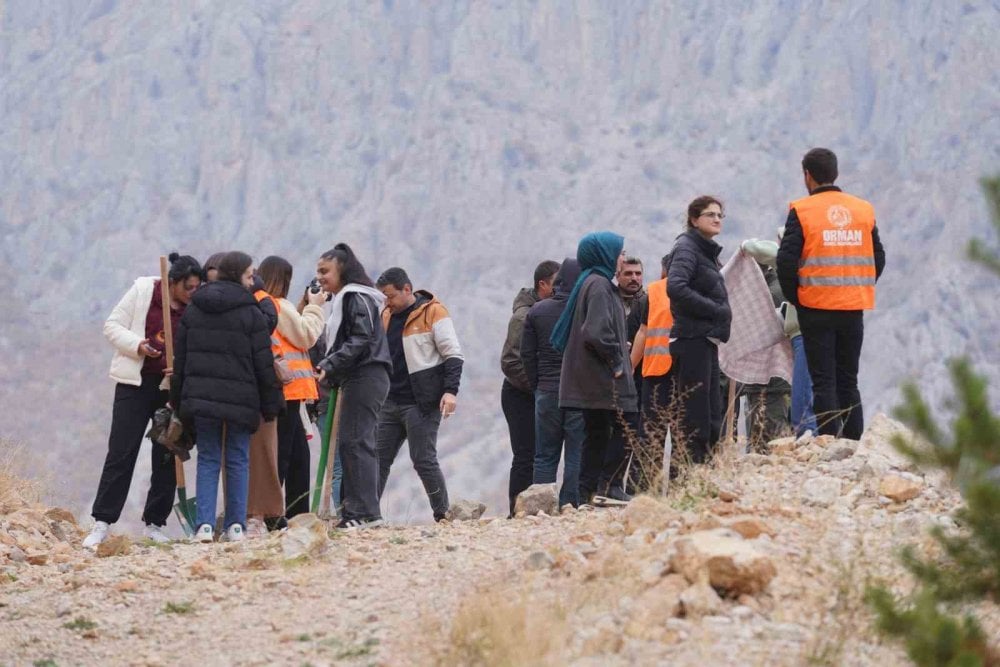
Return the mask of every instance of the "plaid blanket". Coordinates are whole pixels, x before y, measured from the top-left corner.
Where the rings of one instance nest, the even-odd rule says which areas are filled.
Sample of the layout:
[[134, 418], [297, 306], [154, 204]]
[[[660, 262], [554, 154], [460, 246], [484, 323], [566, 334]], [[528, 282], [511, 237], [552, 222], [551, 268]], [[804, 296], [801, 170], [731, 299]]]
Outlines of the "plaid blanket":
[[785, 337], [783, 322], [774, 307], [771, 295], [764, 278], [755, 261], [750, 257], [737, 251], [721, 270], [727, 289], [732, 315], [731, 335], [729, 341], [719, 345], [719, 360], [721, 372], [738, 382], [752, 384], [765, 384], [773, 377], [781, 377], [790, 383], [792, 374], [792, 352], [789, 340]]

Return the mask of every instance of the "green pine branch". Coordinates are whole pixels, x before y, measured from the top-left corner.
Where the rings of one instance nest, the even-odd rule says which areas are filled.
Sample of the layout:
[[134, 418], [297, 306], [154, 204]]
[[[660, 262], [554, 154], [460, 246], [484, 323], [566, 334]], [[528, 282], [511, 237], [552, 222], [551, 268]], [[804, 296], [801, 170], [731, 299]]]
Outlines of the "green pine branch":
[[[921, 558], [911, 546], [903, 550], [901, 561], [919, 584], [911, 595], [899, 599], [884, 587], [869, 587], [865, 597], [876, 614], [878, 628], [885, 634], [902, 639], [910, 658], [921, 667], [1000, 667], [1000, 652], [989, 642], [975, 618], [970, 613], [955, 616], [970, 605], [985, 601], [1000, 603], [1000, 418], [991, 410], [986, 378], [975, 373], [967, 359], [954, 359], [948, 364], [956, 397], [947, 406], [955, 412], [949, 435], [937, 424], [932, 411], [915, 384], [903, 386], [903, 402], [893, 413], [913, 430], [914, 439], [896, 437], [893, 444], [919, 466], [943, 468], [957, 485], [966, 504], [953, 514], [958, 529], [932, 528], [930, 534], [940, 548], [940, 555], [932, 559]], [[969, 245], [969, 257], [1000, 276], [1000, 254], [977, 239]], [[1000, 176], [981, 180], [993, 221], [1000, 238]]]

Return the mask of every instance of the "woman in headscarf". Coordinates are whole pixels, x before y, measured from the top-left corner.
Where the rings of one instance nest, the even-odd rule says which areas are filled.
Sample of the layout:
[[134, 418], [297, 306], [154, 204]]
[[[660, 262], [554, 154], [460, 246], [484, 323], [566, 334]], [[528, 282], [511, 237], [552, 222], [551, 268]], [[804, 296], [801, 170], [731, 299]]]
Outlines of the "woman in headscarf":
[[637, 396], [630, 365], [624, 306], [612, 281], [622, 254], [624, 238], [612, 232], [597, 232], [586, 235], [578, 245], [577, 259], [581, 272], [571, 292], [565, 309], [553, 330], [551, 341], [554, 348], [564, 351], [559, 390], [559, 406], [563, 408], [582, 410], [586, 434], [582, 454], [579, 495], [581, 502], [591, 502], [596, 492], [617, 411], [633, 412], [637, 410]]
[[722, 423], [722, 403], [717, 344], [728, 341], [730, 334], [731, 312], [719, 260], [722, 247], [713, 240], [721, 231], [724, 214], [721, 201], [711, 196], [701, 196], [690, 202], [687, 213], [687, 229], [676, 240], [668, 273], [667, 289], [673, 320], [670, 345], [674, 383], [673, 399], [679, 407], [680, 426], [675, 441], [680, 440], [694, 464], [706, 461], [720, 436]]

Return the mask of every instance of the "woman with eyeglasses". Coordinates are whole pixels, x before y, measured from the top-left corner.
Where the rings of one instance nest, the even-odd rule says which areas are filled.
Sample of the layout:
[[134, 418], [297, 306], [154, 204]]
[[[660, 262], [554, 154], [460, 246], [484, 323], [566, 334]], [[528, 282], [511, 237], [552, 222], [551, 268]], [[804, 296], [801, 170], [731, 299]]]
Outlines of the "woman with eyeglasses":
[[[166, 368], [163, 307], [160, 277], [155, 276], [138, 277], [114, 308], [104, 325], [103, 333], [115, 349], [110, 371], [111, 378], [116, 381], [108, 450], [92, 511], [95, 525], [83, 543], [84, 547], [95, 548], [107, 538], [110, 525], [119, 519], [127, 497], [146, 427], [156, 410], [166, 405], [168, 398]], [[146, 525], [144, 536], [157, 542], [170, 541], [162, 531], [172, 507], [176, 484], [173, 455], [162, 445], [152, 441], [152, 474], [142, 519]], [[176, 332], [182, 315], [202, 280], [202, 268], [193, 257], [171, 253], [168, 277], [172, 330]]]
[[678, 433], [673, 434], [675, 443], [682, 443], [693, 463], [702, 463], [707, 460], [721, 433], [723, 414], [717, 344], [728, 341], [730, 335], [731, 313], [719, 259], [722, 247], [713, 240], [721, 232], [724, 214], [722, 201], [712, 196], [701, 196], [690, 202], [687, 212], [687, 228], [676, 240], [667, 279], [667, 289], [673, 321], [669, 345], [674, 379], [673, 400], [680, 411]]

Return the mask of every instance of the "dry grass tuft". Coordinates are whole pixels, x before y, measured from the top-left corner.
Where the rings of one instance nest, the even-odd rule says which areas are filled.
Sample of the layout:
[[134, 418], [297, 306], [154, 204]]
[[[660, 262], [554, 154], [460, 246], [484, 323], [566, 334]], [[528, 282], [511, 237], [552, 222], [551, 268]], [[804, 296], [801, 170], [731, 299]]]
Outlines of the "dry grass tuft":
[[562, 664], [559, 654], [569, 640], [570, 632], [565, 611], [559, 603], [552, 601], [531, 600], [527, 591], [506, 590], [482, 591], [468, 597], [461, 603], [435, 661], [439, 665], [497, 666], [534, 665], [540, 666]]
[[24, 446], [16, 443], [6, 438], [0, 437], [0, 514], [8, 513], [26, 504], [33, 504], [38, 502], [41, 494], [41, 485], [37, 482], [26, 478], [23, 465], [24, 455]]

